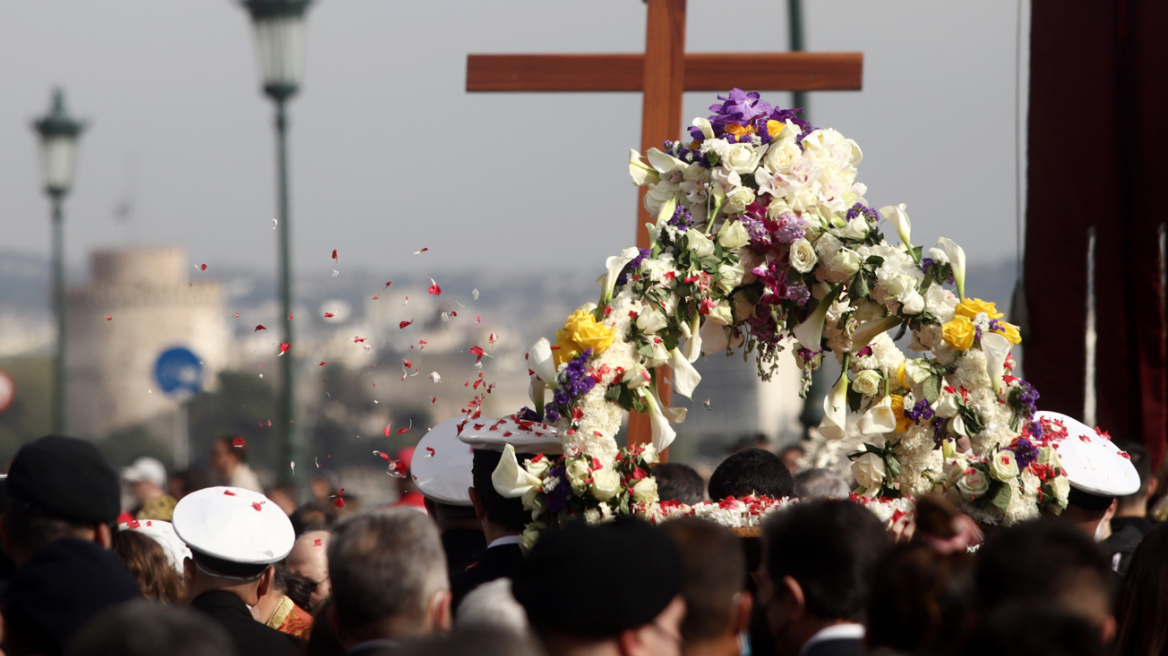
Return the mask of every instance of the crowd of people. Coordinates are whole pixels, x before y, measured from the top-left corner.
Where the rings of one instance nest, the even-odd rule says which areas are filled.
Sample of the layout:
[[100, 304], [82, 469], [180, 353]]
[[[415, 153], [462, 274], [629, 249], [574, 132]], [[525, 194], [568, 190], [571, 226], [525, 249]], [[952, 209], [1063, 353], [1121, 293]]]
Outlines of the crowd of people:
[[689, 516], [653, 524], [635, 517], [593, 525], [579, 520], [546, 531], [530, 550], [520, 547], [529, 515], [519, 498], [504, 498], [491, 480], [502, 454], [495, 450], [460, 448], [453, 422], [427, 432], [404, 480], [400, 503], [338, 514], [333, 504], [291, 505], [279, 489], [264, 494], [239, 442], [218, 440], [210, 459], [216, 481], [186, 474], [177, 485], [158, 461], [144, 459], [117, 473], [89, 441], [49, 435], [21, 448], [0, 487], [0, 540], [8, 565], [2, 575], [0, 646], [7, 655], [231, 656], [375, 656], [740, 656], [980, 655], [1009, 656], [1157, 656], [1168, 653], [1168, 525], [1156, 522], [1158, 482], [1145, 449], [1129, 445], [1127, 455], [1142, 480], [1138, 492], [1120, 497], [1073, 488], [1067, 512], [1008, 527], [980, 526], [944, 498], [919, 498], [914, 516], [887, 522], [849, 496], [849, 481], [831, 469], [798, 469], [799, 453], [745, 445], [724, 459], [706, 480], [686, 464], [662, 463], [654, 467], [659, 498], [690, 505], [751, 495], [800, 500], [769, 516], [759, 532], [737, 532], [705, 519]]

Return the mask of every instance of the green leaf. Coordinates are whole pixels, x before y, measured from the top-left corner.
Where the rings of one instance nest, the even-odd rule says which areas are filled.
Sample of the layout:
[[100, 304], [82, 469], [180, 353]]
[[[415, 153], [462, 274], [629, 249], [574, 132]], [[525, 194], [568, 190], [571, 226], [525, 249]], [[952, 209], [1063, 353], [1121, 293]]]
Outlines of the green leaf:
[[849, 387], [847, 395], [847, 400], [849, 408], [852, 412], [858, 412], [863, 402], [863, 395], [857, 392]]
[[866, 264], [871, 265], [877, 268], [883, 264], [884, 260], [882, 256], [875, 255], [871, 255], [865, 260]]
[[996, 491], [990, 490], [992, 495], [991, 500], [992, 504], [1005, 512], [1011, 499], [1012, 493], [1012, 488], [1009, 484], [998, 482]]
[[940, 395], [942, 383], [942, 377], [939, 375], [934, 375], [926, 379], [923, 384], [923, 390], [924, 397], [928, 400], [930, 404], [936, 402]]
[[889, 453], [884, 456], [885, 463], [888, 477], [887, 481], [895, 481], [900, 477], [901, 469], [899, 461]]
[[868, 297], [870, 290], [865, 272], [861, 270], [853, 277], [849, 296], [854, 299], [858, 299]]

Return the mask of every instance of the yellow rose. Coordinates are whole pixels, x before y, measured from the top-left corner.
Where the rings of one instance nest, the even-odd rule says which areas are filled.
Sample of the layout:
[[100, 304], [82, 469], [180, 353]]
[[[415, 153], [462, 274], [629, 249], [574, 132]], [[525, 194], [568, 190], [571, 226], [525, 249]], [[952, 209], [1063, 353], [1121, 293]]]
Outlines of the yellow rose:
[[901, 395], [890, 395], [890, 401], [891, 409], [897, 421], [896, 432], [900, 433], [907, 432], [914, 424], [912, 420], [904, 416], [904, 397]]
[[955, 349], [961, 351], [968, 350], [973, 344], [975, 337], [975, 329], [971, 320], [967, 316], [959, 315], [952, 320], [942, 325], [942, 336], [945, 342]]
[[979, 300], [981, 299], [965, 298], [956, 308], [956, 314], [973, 320], [980, 313], [986, 313], [990, 319], [998, 319], [1004, 316], [1001, 312], [997, 312], [995, 303]]
[[1010, 343], [1015, 345], [1020, 344], [1021, 339], [1018, 327], [1003, 321], [997, 321], [998, 330], [993, 330], [993, 332], [1001, 335], [1007, 339]]
[[898, 381], [901, 387], [905, 389], [910, 388], [906, 381], [905, 370], [905, 363], [907, 359], [901, 361], [898, 367], [896, 375]]
[[591, 349], [594, 356], [603, 353], [612, 345], [615, 337], [615, 329], [607, 327], [597, 322], [589, 308], [583, 307], [572, 313], [566, 322], [563, 329], [556, 333], [558, 350], [553, 354], [557, 367], [563, 362], [571, 360], [585, 350]]

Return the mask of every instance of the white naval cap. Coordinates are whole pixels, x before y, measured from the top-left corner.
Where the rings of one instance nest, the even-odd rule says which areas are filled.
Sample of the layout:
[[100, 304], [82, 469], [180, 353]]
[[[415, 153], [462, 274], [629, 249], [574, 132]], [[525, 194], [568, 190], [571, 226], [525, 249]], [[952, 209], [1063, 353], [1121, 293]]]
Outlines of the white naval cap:
[[455, 418], [443, 422], [432, 428], [417, 444], [410, 466], [411, 477], [423, 495], [437, 502], [451, 505], [468, 507], [472, 505], [468, 489], [473, 486], [472, 466], [473, 460], [472, 448], [458, 439], [458, 428], [463, 419]]
[[178, 536], [170, 522], [159, 520], [133, 520], [119, 525], [119, 530], [132, 530], [145, 535], [156, 541], [162, 548], [171, 567], [181, 575], [184, 571], [184, 559], [191, 556], [189, 548]]
[[1034, 419], [1042, 425], [1044, 436], [1056, 449], [1064, 472], [1072, 488], [1101, 497], [1116, 497], [1134, 494], [1140, 488], [1140, 478], [1128, 455], [1119, 449], [1104, 432], [1090, 427], [1068, 416], [1048, 411], [1039, 411]]
[[463, 420], [458, 438], [473, 448], [502, 452], [508, 443], [519, 453], [532, 453], [559, 454], [563, 453], [563, 445], [555, 429], [543, 423], [520, 418], [517, 414], [497, 419], [484, 417]]
[[176, 533], [191, 550], [196, 563], [215, 571], [209, 573], [247, 579], [258, 575], [269, 565], [286, 557], [291, 550], [295, 540], [294, 530], [288, 517], [276, 504], [263, 495], [243, 488], [222, 486], [202, 489], [183, 497], [174, 510], [172, 521]]

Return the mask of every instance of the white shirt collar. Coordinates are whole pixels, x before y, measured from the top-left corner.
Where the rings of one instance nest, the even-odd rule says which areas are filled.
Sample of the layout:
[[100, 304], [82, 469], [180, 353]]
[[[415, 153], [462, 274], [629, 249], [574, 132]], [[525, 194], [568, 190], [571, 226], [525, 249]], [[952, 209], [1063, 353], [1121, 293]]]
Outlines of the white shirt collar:
[[497, 538], [488, 545], [488, 549], [500, 546], [515, 544], [519, 544], [521, 541], [521, 535], [510, 535]]
[[864, 625], [853, 623], [843, 623], [829, 626], [822, 629], [811, 637], [804, 645], [800, 651], [801, 656], [807, 653], [815, 645], [822, 642], [841, 639], [862, 640], [865, 634]]

